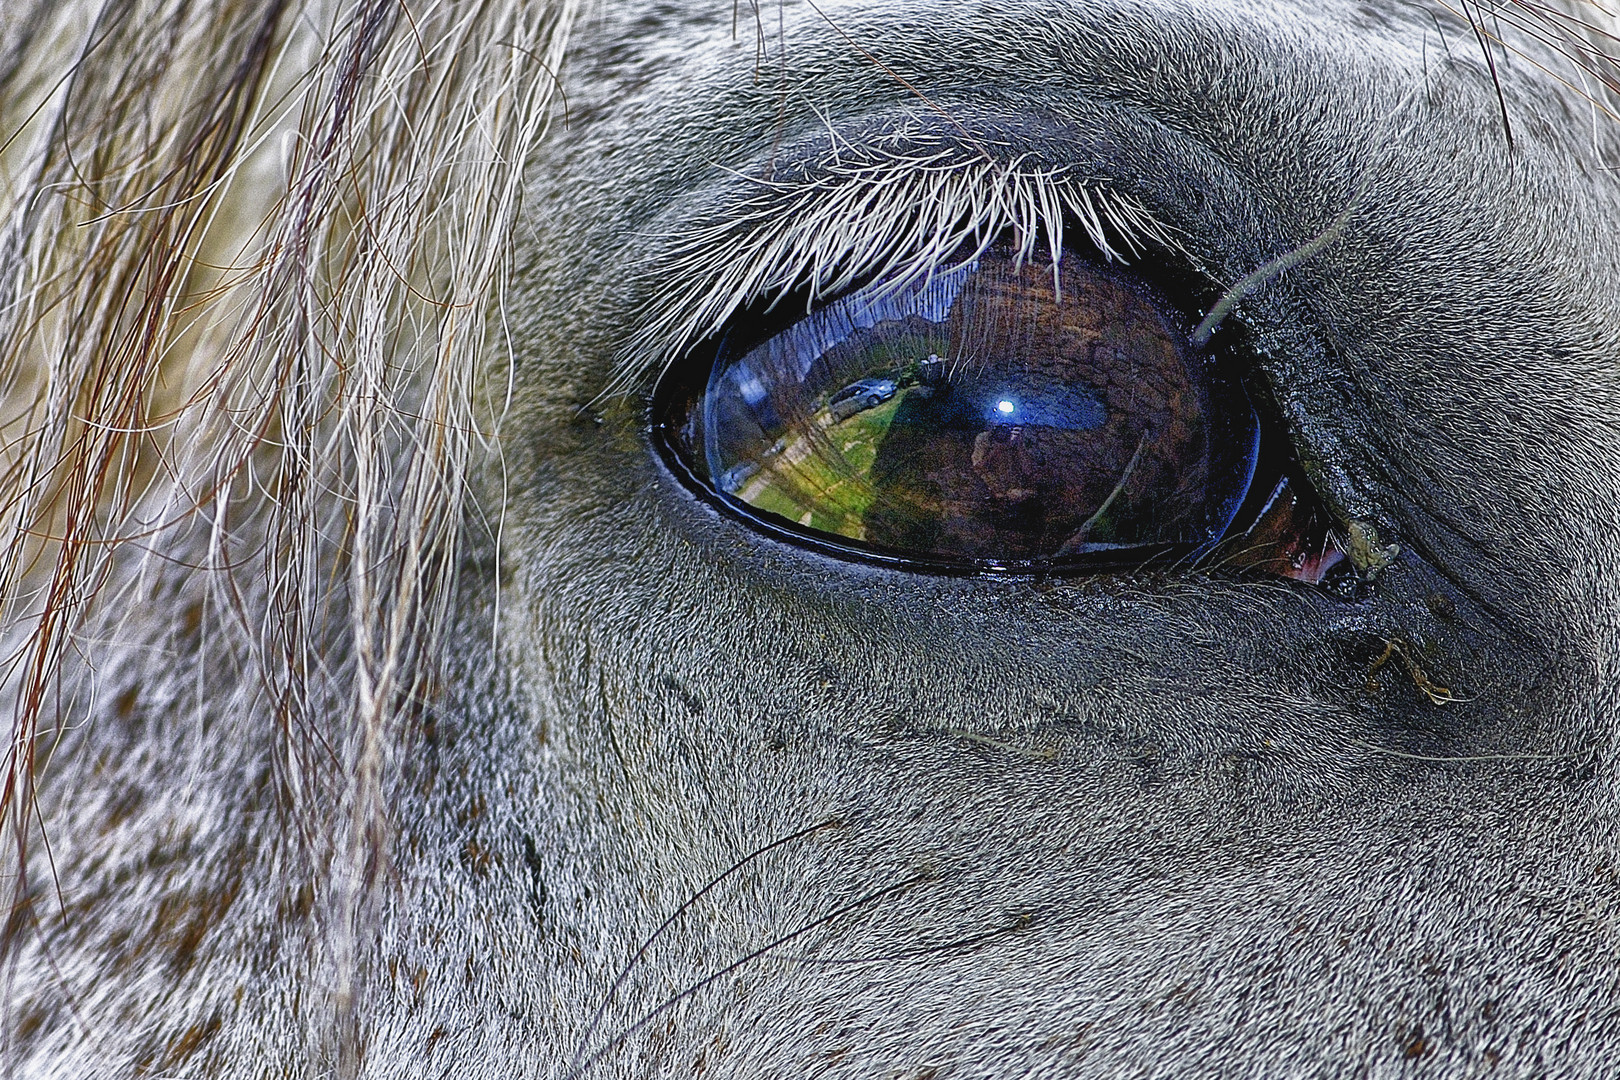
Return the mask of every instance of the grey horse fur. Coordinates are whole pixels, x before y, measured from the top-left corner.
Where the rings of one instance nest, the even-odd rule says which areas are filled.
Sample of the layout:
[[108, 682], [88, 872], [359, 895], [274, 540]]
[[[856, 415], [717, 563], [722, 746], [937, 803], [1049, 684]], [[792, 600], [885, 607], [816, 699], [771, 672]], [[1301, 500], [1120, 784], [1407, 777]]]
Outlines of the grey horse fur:
[[[95, 656], [103, 703], [54, 753], [39, 795], [65, 911], [41, 901], [33, 933], [8, 970], [9, 1059], [21, 1076], [708, 1077], [966, 1077], [1603, 1076], [1620, 1057], [1620, 927], [1615, 730], [1620, 708], [1620, 133], [1534, 44], [1492, 53], [1503, 99], [1466, 20], [1395, 0], [958, 3], [889, 0], [733, 9], [716, 3], [612, 4], [584, 14], [561, 78], [567, 107], [531, 162], [504, 317], [511, 362], [491, 351], [487, 383], [513, 395], [500, 439], [480, 461], [439, 686], [400, 734], [385, 874], [359, 920], [353, 974], [311, 962], [323, 925], [276, 854], [289, 823], [263, 792], [271, 742], [211, 741], [212, 718], [243, 693], [183, 628]], [[1013, 173], [1068, 177], [1152, 220], [1212, 282], [1228, 284], [1317, 236], [1354, 203], [1341, 235], [1237, 305], [1281, 412], [1329, 499], [1401, 551], [1361, 596], [1180, 570], [1059, 580], [916, 575], [833, 560], [759, 535], [690, 495], [649, 444], [649, 395], [663, 363], [733, 311], [793, 286], [773, 206], [856, 182], [905, 188], [937, 161], [996, 164], [937, 216], [977, 225]], [[906, 205], [825, 224], [827, 277], [866, 272], [857, 249]], [[118, 851], [78, 839], [123, 804]]]

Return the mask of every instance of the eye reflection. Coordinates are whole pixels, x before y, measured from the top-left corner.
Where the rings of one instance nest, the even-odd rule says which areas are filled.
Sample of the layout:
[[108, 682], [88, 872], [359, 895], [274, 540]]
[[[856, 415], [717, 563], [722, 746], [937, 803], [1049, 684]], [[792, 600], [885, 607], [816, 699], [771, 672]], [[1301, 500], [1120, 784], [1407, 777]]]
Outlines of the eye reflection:
[[1074, 256], [1054, 263], [995, 250], [902, 290], [880, 284], [833, 302], [746, 351], [720, 351], [702, 395], [689, 403], [677, 436], [691, 465], [738, 510], [788, 523], [810, 538], [926, 560], [1004, 564], [1106, 559], [1213, 544], [1226, 532], [1253, 478], [1259, 437], [1255, 415], [1241, 389], [1218, 378], [1212, 363], [1192, 351], [1146, 287]]

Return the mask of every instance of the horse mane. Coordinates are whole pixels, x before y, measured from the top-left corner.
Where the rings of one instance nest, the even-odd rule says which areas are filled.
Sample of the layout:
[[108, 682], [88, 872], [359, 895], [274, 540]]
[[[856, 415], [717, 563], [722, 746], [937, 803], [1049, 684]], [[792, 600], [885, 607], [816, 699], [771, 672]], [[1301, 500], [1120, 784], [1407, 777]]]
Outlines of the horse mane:
[[282, 733], [276, 792], [317, 864], [354, 863], [344, 909], [379, 871], [380, 777], [397, 718], [424, 695], [448, 607], [469, 450], [499, 422], [505, 388], [479, 384], [475, 356], [501, 346], [497, 313], [526, 160], [549, 123], [575, 3], [234, 0], [18, 0], [0, 27], [0, 611], [9, 736], [0, 764], [0, 815], [16, 865], [6, 942], [37, 916], [29, 846], [49, 837], [36, 807], [36, 782], [64, 731], [117, 706], [102, 699], [110, 645], [188, 633], [202, 643], [214, 683], [238, 683], [233, 723], [271, 726]]

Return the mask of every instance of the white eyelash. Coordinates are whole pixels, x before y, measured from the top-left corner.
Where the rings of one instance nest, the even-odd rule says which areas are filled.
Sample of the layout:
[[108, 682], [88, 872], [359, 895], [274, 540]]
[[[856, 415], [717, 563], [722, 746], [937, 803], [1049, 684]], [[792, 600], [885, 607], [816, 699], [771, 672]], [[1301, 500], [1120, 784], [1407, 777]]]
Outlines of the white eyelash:
[[979, 148], [964, 149], [942, 143], [923, 152], [865, 148], [863, 160], [853, 160], [848, 144], [830, 151], [807, 181], [750, 180], [756, 189], [721, 220], [677, 235], [659, 265], [659, 277], [687, 284], [661, 292], [622, 355], [610, 392], [669, 362], [694, 343], [719, 332], [736, 311], [766, 298], [806, 292], [811, 302], [845, 291], [863, 280], [882, 279], [900, 288], [980, 253], [997, 238], [1010, 234], [1019, 259], [1030, 257], [1042, 238], [1055, 260], [1062, 256], [1066, 220], [1076, 225], [1104, 259], [1125, 262], [1140, 256], [1150, 243], [1179, 248], [1175, 235], [1139, 202], [1065, 166], [1044, 166], [1024, 155], [1000, 162]]

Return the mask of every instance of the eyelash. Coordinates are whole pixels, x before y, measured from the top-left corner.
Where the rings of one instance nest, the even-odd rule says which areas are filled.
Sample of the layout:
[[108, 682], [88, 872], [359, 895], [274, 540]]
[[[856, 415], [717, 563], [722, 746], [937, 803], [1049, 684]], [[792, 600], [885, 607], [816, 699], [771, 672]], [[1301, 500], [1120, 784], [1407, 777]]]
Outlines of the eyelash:
[[1179, 252], [1178, 232], [1160, 221], [1142, 202], [1111, 186], [1070, 176], [1070, 167], [1046, 165], [1026, 155], [1009, 162], [991, 162], [980, 147], [963, 147], [927, 131], [873, 137], [884, 145], [842, 143], [797, 157], [787, 149], [771, 164], [776, 174], [793, 180], [765, 180], [738, 173], [741, 189], [723, 205], [685, 212], [708, 224], [650, 228], [647, 288], [652, 308], [623, 348], [617, 373], [604, 393], [625, 388], [650, 371], [661, 371], [744, 322], [780, 320], [779, 312], [808, 311], [879, 279], [922, 275], [1010, 234], [1025, 257], [1043, 246], [1064, 250], [1066, 238], [1077, 237], [1108, 262], [1135, 261], [1148, 251]]

